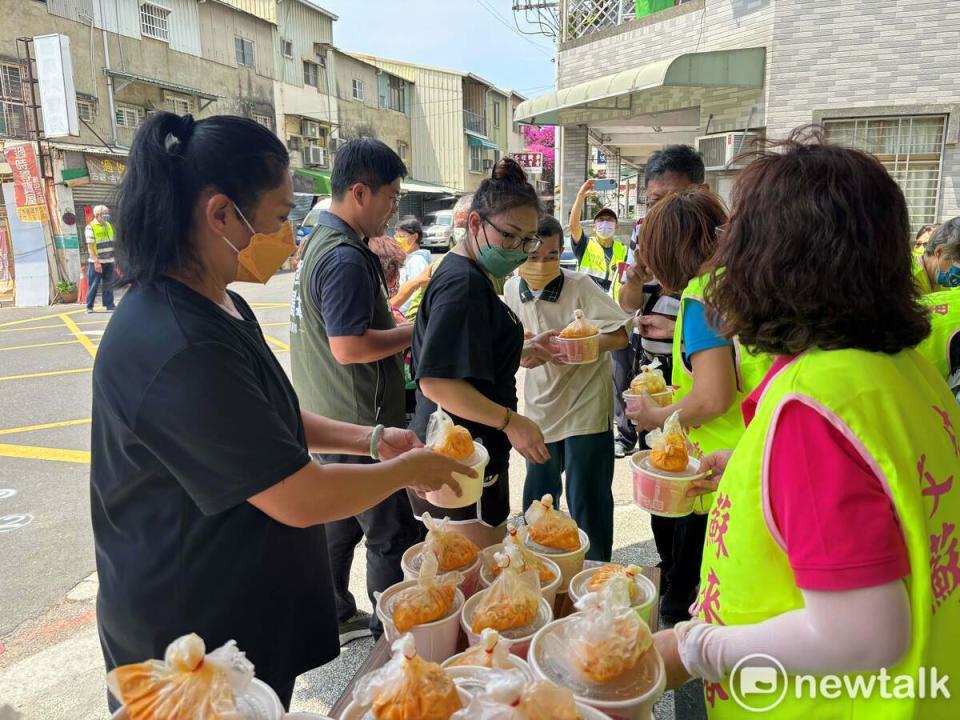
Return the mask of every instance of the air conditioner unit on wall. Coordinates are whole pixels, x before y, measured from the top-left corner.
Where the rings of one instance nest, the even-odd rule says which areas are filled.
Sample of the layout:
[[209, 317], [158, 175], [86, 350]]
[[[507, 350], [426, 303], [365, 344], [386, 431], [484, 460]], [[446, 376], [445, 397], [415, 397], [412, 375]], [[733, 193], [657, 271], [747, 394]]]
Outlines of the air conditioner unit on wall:
[[326, 161], [325, 154], [325, 148], [317, 146], [304, 146], [302, 150], [304, 165], [325, 165]]
[[328, 149], [332, 152], [337, 152], [340, 142], [340, 140], [336, 138], [329, 138], [327, 144]]
[[320, 138], [320, 126], [318, 122], [305, 119], [301, 120], [301, 135], [312, 138]]
[[734, 164], [734, 160], [741, 154], [753, 150], [759, 136], [756, 132], [740, 132], [722, 133], [700, 137], [696, 139], [696, 147], [703, 157], [706, 171], [717, 171], [727, 169], [735, 169], [742, 166]]

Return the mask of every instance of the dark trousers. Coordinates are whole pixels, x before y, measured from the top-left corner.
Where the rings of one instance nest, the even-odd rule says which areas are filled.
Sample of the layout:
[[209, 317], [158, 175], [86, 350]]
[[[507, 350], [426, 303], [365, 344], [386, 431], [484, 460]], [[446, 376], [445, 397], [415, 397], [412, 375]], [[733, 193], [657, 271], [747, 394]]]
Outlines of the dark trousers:
[[88, 287], [86, 297], [86, 304], [88, 309], [93, 309], [98, 289], [102, 286], [102, 299], [104, 307], [108, 309], [113, 309], [114, 305], [113, 281], [114, 271], [114, 263], [101, 263], [102, 272], [97, 273], [93, 262], [88, 262]]
[[563, 490], [561, 475], [566, 474], [567, 503], [572, 517], [588, 536], [591, 544], [586, 559], [609, 562], [611, 558], [613, 541], [613, 518], [614, 504], [612, 490], [614, 467], [613, 434], [610, 429], [601, 433], [577, 436], [546, 444], [551, 460], [541, 465], [528, 462], [523, 497], [524, 509], [547, 493], [553, 494], [557, 507]]
[[[401, 562], [402, 554], [420, 539], [422, 525], [415, 519], [405, 490], [401, 490], [369, 509], [353, 517], [324, 524], [332, 574], [338, 621], [345, 622], [357, 611], [356, 601], [349, 589], [350, 572], [356, 546], [366, 537], [367, 571], [366, 576], [368, 597], [375, 610], [377, 604], [372, 593], [385, 591], [388, 587], [403, 580]], [[368, 464], [375, 462], [369, 458], [353, 456], [324, 455], [317, 458], [324, 463]], [[374, 611], [370, 624], [371, 629], [378, 637], [382, 632], [382, 626]]]
[[622, 395], [629, 387], [635, 373], [636, 346], [639, 342], [639, 336], [631, 332], [630, 339], [630, 344], [627, 348], [611, 352], [613, 372], [614, 398], [614, 409], [617, 433], [616, 440], [622, 444], [628, 452], [637, 445], [639, 437], [636, 427], [632, 425], [626, 415], [626, 403]]
[[661, 559], [659, 566], [661, 570], [661, 614], [674, 619], [685, 619], [689, 617], [689, 608], [696, 598], [697, 587], [700, 579], [701, 563], [707, 525], [708, 515], [694, 514], [679, 518], [668, 518], [651, 515], [651, 524], [656, 547]]

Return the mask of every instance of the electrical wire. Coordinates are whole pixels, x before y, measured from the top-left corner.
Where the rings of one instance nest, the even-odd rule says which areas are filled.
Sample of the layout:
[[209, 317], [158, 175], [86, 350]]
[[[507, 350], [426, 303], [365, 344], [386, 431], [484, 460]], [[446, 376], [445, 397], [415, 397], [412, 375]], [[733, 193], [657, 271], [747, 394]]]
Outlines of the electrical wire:
[[478, 4], [497, 20], [500, 24], [507, 28], [508, 30], [552, 59], [554, 54], [542, 46], [536, 43], [524, 34], [514, 28], [491, 6], [484, 0], [476, 0]]

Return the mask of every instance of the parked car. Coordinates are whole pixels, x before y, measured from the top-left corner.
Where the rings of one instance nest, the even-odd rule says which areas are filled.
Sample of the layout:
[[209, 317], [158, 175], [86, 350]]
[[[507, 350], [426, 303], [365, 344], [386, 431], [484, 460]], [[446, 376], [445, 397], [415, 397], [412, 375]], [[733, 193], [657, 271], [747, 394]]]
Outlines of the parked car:
[[454, 214], [452, 209], [432, 212], [426, 215], [423, 222], [424, 232], [420, 245], [424, 248], [432, 250], [451, 250], [455, 244], [454, 237]]
[[302, 239], [309, 236], [312, 232], [318, 221], [320, 213], [325, 210], [329, 210], [332, 201], [330, 197], [319, 200], [306, 215], [296, 231], [296, 242], [298, 246]]
[[560, 267], [569, 271], [576, 271], [578, 263], [576, 256], [572, 249], [567, 248], [563, 251], [560, 257]]

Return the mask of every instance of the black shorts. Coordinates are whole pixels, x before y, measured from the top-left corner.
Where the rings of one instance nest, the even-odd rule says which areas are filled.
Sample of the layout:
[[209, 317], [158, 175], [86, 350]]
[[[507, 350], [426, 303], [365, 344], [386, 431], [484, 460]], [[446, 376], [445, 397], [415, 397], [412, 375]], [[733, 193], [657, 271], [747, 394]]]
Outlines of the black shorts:
[[477, 503], [460, 508], [440, 508], [419, 497], [415, 492], [409, 489], [407, 491], [414, 514], [418, 518], [425, 512], [434, 518], [449, 517], [452, 523], [462, 523], [478, 520], [488, 527], [498, 527], [507, 521], [510, 511], [509, 473], [506, 469], [502, 472], [485, 476], [484, 487], [481, 498]]

